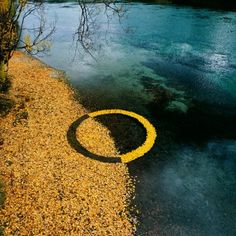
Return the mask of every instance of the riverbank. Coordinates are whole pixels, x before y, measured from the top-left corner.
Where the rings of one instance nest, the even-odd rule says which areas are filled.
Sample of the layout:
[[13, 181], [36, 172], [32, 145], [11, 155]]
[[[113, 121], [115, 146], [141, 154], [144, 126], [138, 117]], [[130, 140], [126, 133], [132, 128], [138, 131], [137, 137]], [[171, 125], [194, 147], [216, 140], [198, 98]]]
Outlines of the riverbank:
[[[73, 98], [73, 92], [69, 86], [54, 77], [60, 78], [61, 74], [53, 69], [48, 67], [37, 60], [17, 51], [10, 62], [9, 73], [13, 78], [13, 83], [8, 96], [14, 100], [15, 105], [11, 112], [1, 120], [2, 145], [0, 147], [0, 177], [3, 181], [6, 198], [4, 206], [0, 211], [0, 224], [4, 231], [4, 235], [119, 235], [132, 235], [135, 227], [128, 210], [129, 202], [133, 189], [126, 165], [119, 163], [113, 165], [92, 160], [81, 155], [71, 148], [66, 139], [66, 133], [71, 123], [79, 117], [85, 114], [86, 110]], [[78, 135], [81, 142], [93, 152], [106, 156], [113, 156], [117, 154], [114, 143], [107, 129], [92, 119], [85, 122], [82, 127], [78, 129]], [[87, 139], [88, 135], [91, 139]]]
[[162, 4], [175, 4], [178, 6], [186, 6], [203, 8], [207, 8], [220, 10], [224, 10], [235, 11], [236, 9], [236, 2], [232, 0], [226, 0], [228, 1], [222, 0], [140, 0], [135, 0], [135, 2], [153, 3]]

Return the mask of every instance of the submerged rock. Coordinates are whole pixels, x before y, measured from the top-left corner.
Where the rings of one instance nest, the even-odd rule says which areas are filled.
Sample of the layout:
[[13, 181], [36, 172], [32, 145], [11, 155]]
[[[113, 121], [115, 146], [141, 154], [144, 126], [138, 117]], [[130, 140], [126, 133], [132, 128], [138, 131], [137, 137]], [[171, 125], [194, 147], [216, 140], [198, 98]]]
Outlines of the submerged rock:
[[171, 101], [165, 109], [165, 110], [173, 112], [187, 113], [188, 109], [188, 107], [185, 103], [178, 101]]

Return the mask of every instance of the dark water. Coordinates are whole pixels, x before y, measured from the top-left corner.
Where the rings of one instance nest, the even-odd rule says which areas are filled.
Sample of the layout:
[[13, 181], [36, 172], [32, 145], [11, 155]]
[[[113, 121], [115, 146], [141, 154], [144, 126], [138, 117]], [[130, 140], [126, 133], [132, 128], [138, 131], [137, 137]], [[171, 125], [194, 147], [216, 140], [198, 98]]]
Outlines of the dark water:
[[[91, 110], [107, 108], [121, 108], [134, 111], [147, 117], [157, 128], [158, 136], [155, 146], [149, 154], [129, 165], [130, 173], [138, 179], [135, 203], [140, 211], [137, 235], [172, 235], [231, 236], [236, 235], [236, 79], [236, 13], [167, 5], [155, 5], [133, 4], [127, 5], [128, 11], [121, 21], [113, 17], [107, 26], [105, 15], [101, 15], [95, 20], [99, 26], [94, 36], [97, 50], [92, 52], [97, 61], [87, 54], [82, 53], [73, 61], [73, 35], [78, 25], [78, 7], [71, 2], [46, 5], [46, 12], [50, 21], [57, 15], [57, 28], [51, 54], [40, 58], [46, 63], [66, 71], [74, 87], [78, 89], [81, 102]], [[138, 128], [130, 121], [119, 117], [114, 120], [102, 120], [111, 130], [121, 151], [125, 152], [140, 144], [144, 138], [143, 130]]]

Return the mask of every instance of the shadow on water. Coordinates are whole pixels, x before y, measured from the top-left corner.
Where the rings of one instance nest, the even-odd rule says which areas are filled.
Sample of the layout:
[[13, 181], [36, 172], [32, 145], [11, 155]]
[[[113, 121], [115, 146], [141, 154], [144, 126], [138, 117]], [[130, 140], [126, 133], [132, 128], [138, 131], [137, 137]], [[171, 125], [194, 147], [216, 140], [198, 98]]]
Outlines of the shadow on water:
[[[143, 144], [146, 138], [145, 135], [145, 129], [140, 124], [140, 123], [132, 118], [120, 115], [115, 115], [117, 116], [105, 116], [97, 118], [97, 120], [107, 127], [110, 130], [113, 137], [117, 137], [115, 140], [116, 146], [117, 148], [120, 152], [122, 154], [129, 152], [135, 149]], [[123, 138], [118, 138], [118, 137], [122, 137]], [[126, 141], [129, 140], [128, 142]]]

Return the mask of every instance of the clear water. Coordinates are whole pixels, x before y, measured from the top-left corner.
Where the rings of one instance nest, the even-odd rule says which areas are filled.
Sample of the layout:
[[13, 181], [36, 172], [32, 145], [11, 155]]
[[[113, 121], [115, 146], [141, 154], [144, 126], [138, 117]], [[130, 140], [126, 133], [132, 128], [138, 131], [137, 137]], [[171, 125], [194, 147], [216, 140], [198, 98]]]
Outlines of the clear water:
[[[140, 211], [137, 235], [172, 235], [231, 236], [236, 235], [236, 82], [236, 12], [217, 11], [169, 5], [158, 5], [133, 4], [127, 5], [128, 11], [121, 21], [113, 16], [108, 27], [105, 16], [101, 15], [95, 20], [100, 26], [95, 34], [97, 50], [92, 52], [97, 62], [87, 54], [82, 53], [72, 60], [74, 54], [73, 39], [79, 20], [79, 11], [77, 6], [71, 3], [46, 4], [46, 13], [49, 21], [57, 17], [57, 28], [51, 52], [40, 59], [52, 66], [66, 71], [73, 86], [78, 89], [81, 102], [91, 110], [106, 108], [120, 108], [132, 110], [147, 117], [154, 123], [158, 131], [158, 139], [154, 148], [149, 154], [129, 165], [130, 173], [138, 178], [135, 203]], [[124, 146], [132, 140], [122, 138], [120, 131], [120, 136], [116, 138], [117, 143]], [[125, 143], [118, 143], [123, 139]]]

